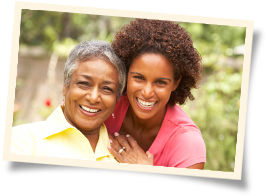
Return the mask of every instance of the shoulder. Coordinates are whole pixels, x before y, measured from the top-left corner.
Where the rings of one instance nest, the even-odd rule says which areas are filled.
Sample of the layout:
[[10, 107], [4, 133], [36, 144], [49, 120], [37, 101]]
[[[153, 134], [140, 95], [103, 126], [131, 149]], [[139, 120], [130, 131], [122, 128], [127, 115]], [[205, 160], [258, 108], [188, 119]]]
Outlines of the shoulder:
[[198, 137], [202, 138], [201, 133], [199, 129], [194, 123], [191, 119], [180, 107], [176, 105], [177, 106], [171, 107], [168, 106], [167, 111], [160, 130], [159, 135], [161, 137], [163, 137], [168, 140], [168, 144], [171, 140], [181, 140], [185, 141], [184, 138], [187, 141], [196, 137], [198, 138]]
[[170, 111], [170, 115], [168, 119], [170, 121], [175, 125], [178, 127], [175, 131], [172, 136], [174, 143], [178, 143], [176, 142], [179, 141], [179, 143], [190, 143], [190, 144], [194, 143], [198, 140], [202, 144], [204, 144], [204, 142], [203, 138], [199, 129], [188, 115], [177, 105], [174, 106], [169, 108]]
[[11, 144], [11, 152], [12, 154], [31, 155], [33, 154], [35, 144], [37, 139], [40, 139], [38, 138], [42, 137], [42, 133], [43, 121], [39, 122], [31, 123], [12, 127]]
[[181, 167], [185, 168], [197, 163], [206, 161], [206, 146], [200, 131], [198, 127], [194, 123], [188, 115], [177, 105], [173, 107], [168, 107], [166, 115], [166, 120], [172, 128], [171, 134], [169, 140], [167, 147], [168, 151], [167, 160], [169, 167]]
[[171, 144], [176, 146], [177, 144], [178, 143], [183, 145], [181, 146], [186, 146], [187, 144], [191, 145], [198, 144], [204, 144], [205, 146], [203, 138], [200, 131], [197, 127], [191, 126], [184, 126], [182, 127], [172, 135], [172, 139]]
[[179, 135], [187, 133], [199, 134], [201, 135], [200, 131], [198, 128], [187, 114], [177, 105], [176, 105], [172, 107], [168, 106], [167, 111], [164, 118], [161, 128], [160, 134], [162, 134], [169, 138]]
[[38, 134], [44, 125], [45, 121], [38, 121], [40, 122], [29, 123], [16, 126], [12, 127], [12, 134], [19, 134], [17, 135], [29, 134], [33, 135]]
[[193, 126], [184, 126], [172, 135], [168, 148], [169, 153], [167, 158], [168, 160], [168, 164], [172, 167], [180, 167], [185, 168], [200, 162], [206, 162], [206, 148], [204, 140], [199, 129]]
[[184, 112], [182, 108], [177, 105], [176, 105], [172, 107], [170, 106], [168, 106], [166, 115], [165, 116], [165, 120], [172, 122], [174, 125], [182, 127], [191, 126], [198, 128], [197, 127], [188, 115]]

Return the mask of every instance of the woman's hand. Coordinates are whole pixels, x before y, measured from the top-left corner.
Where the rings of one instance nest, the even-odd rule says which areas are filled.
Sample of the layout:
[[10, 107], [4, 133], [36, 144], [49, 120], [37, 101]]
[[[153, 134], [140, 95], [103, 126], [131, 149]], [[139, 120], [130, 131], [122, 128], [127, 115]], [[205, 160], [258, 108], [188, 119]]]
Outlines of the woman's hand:
[[147, 151], [146, 154], [144, 151], [130, 135], [126, 135], [126, 136], [118, 134], [119, 133], [115, 132], [114, 136], [113, 136], [109, 134], [110, 140], [110, 144], [109, 148], [108, 148], [111, 154], [121, 163], [139, 164], [148, 165], [153, 165], [153, 160], [154, 158], [152, 154]]

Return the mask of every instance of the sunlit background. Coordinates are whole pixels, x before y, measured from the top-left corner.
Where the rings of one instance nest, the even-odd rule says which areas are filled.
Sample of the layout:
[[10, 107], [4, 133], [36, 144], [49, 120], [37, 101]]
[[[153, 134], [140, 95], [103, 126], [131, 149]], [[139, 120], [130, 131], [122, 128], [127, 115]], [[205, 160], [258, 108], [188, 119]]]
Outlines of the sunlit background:
[[[43, 120], [45, 120], [50, 114], [62, 101], [63, 71], [66, 58], [72, 48], [80, 42], [86, 40], [104, 40], [111, 43], [117, 30], [123, 25], [128, 23], [132, 18], [116, 17], [69, 13], [45, 11], [23, 10], [21, 15], [20, 46], [18, 57], [18, 61], [17, 76], [15, 94], [15, 102], [13, 126]], [[198, 50], [202, 57], [204, 67], [202, 79], [199, 89], [192, 91], [195, 97], [195, 101], [188, 101], [185, 105], [181, 106], [193, 120], [200, 129], [206, 145], [207, 151], [207, 161], [204, 169], [208, 170], [227, 171], [234, 172], [239, 113], [239, 103], [241, 91], [242, 72], [245, 37], [245, 33], [246, 29], [242, 27], [188, 23], [181, 22], [180, 24], [190, 32], [196, 49]]]

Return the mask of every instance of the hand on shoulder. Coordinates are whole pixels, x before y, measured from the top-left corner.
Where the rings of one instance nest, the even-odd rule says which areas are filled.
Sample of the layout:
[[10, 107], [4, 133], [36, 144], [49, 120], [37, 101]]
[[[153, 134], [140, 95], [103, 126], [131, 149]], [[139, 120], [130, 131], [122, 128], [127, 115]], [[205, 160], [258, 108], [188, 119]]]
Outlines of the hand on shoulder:
[[116, 132], [114, 135], [109, 134], [110, 141], [110, 145], [108, 149], [113, 156], [121, 163], [139, 164], [146, 165], [153, 165], [153, 161], [154, 157], [149, 151], [145, 152], [130, 135], [121, 135]]

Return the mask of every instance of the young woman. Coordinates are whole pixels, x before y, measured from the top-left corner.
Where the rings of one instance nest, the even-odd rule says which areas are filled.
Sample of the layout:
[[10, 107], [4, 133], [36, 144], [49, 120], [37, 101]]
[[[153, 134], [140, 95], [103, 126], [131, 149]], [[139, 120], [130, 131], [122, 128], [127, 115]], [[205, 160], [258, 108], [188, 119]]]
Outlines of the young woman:
[[202, 67], [200, 55], [194, 47], [188, 32], [178, 24], [174, 22], [157, 20], [138, 19], [123, 27], [116, 35], [112, 45], [116, 53], [125, 63], [128, 75], [126, 93], [122, 96], [117, 104], [113, 114], [105, 123], [110, 134], [114, 134], [114, 136], [110, 136], [111, 145], [109, 150], [116, 158], [120, 162], [143, 164], [151, 164], [159, 166], [186, 168], [203, 169], [206, 159], [206, 151], [205, 144], [199, 129], [188, 116], [176, 103], [180, 104], [184, 104], [187, 99], [193, 100], [194, 98], [190, 90], [196, 87], [201, 78]]

